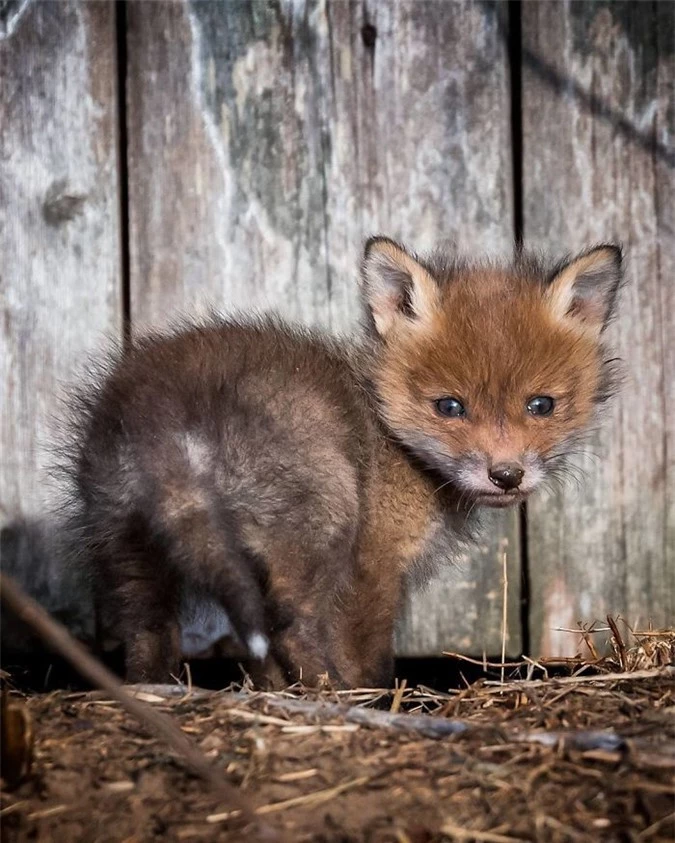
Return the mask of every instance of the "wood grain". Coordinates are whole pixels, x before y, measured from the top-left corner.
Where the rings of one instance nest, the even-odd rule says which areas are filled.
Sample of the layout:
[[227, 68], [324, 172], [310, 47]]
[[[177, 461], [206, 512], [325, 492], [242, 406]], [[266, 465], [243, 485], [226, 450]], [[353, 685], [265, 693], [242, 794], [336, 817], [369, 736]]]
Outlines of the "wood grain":
[[[293, 318], [339, 330], [351, 330], [359, 316], [355, 277], [363, 237], [380, 230], [424, 249], [445, 240], [456, 240], [466, 249], [509, 250], [512, 237], [510, 111], [506, 48], [497, 25], [504, 3], [339, 2], [254, 3], [233, 1], [226, 3], [152, 4], [134, 1], [129, 5], [128, 87], [130, 206], [131, 308], [134, 326], [165, 324], [180, 311], [200, 312], [207, 302], [227, 310], [271, 305]], [[500, 541], [508, 535], [512, 602], [509, 652], [519, 650], [519, 548], [515, 516], [502, 521], [463, 572], [449, 572], [409, 606], [399, 643], [402, 654], [434, 654], [445, 648], [500, 651], [501, 590]]]
[[675, 619], [675, 346], [673, 336], [675, 248], [673, 198], [675, 186], [675, 6], [671, 3], [586, 3], [523, 3], [523, 100], [525, 237], [527, 244], [564, 251], [602, 240], [623, 240], [628, 254], [628, 281], [620, 303], [620, 315], [608, 332], [625, 364], [625, 384], [621, 395], [604, 414], [604, 424], [578, 462], [587, 476], [581, 488], [530, 506], [529, 533], [533, 653], [544, 655], [572, 654], [579, 647], [578, 637], [554, 630], [618, 613], [635, 626], [672, 624]]
[[[114, 9], [111, 4], [51, 3], [18, 4], [4, 22], [0, 44], [0, 291], [2, 318], [0, 329], [0, 383], [2, 387], [0, 422], [0, 496], [1, 564], [50, 610], [59, 614], [76, 630], [89, 615], [86, 601], [59, 568], [54, 553], [53, 524], [46, 515], [45, 468], [50, 459], [47, 450], [61, 386], [86, 359], [105, 331], [119, 335], [121, 318]], [[8, 648], [14, 641], [5, 637], [3, 644]]]

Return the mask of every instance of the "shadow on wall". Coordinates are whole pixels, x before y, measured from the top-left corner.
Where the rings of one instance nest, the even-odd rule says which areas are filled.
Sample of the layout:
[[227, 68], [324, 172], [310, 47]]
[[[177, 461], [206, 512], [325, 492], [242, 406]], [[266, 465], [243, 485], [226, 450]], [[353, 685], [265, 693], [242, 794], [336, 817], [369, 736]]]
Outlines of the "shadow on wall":
[[[56, 618], [62, 622], [81, 640], [92, 641], [94, 637], [94, 620], [93, 601], [86, 585], [73, 568], [65, 564], [65, 555], [56, 538], [57, 532], [54, 522], [21, 520], [6, 525], [0, 529], [0, 567], [3, 573], [15, 576], [23, 587]], [[30, 632], [8, 612], [3, 610], [0, 619], [0, 631], [3, 649], [7, 651], [34, 652], [45, 648]]]
[[[562, 72], [523, 42], [519, 12], [512, 11], [510, 15], [500, 13], [492, 2], [481, 2], [485, 16], [496, 17], [498, 29], [513, 62], [517, 62], [519, 74], [528, 71], [540, 79], [557, 97], [566, 97], [577, 101], [584, 110], [595, 117], [609, 123], [629, 140], [652, 154], [655, 160], [663, 160], [670, 168], [675, 167], [675, 149], [658, 141], [656, 121], [652, 121], [650, 130], [642, 130], [620, 111], [614, 108], [599, 96], [587, 90], [572, 77]], [[631, 4], [619, 4], [612, 0], [604, 3], [580, 3], [572, 6], [573, 22], [575, 26], [574, 49], [588, 54], [593, 51], [587, 33], [592, 20], [588, 16], [606, 13], [625, 34], [635, 52], [640, 52], [645, 75], [657, 72], [659, 55], [665, 50], [672, 51], [675, 40], [675, 15], [662, 13], [655, 24], [649, 12], [656, 16], [659, 10], [647, 10], [637, 15]], [[656, 40], [657, 27], [659, 31], [657, 45]]]

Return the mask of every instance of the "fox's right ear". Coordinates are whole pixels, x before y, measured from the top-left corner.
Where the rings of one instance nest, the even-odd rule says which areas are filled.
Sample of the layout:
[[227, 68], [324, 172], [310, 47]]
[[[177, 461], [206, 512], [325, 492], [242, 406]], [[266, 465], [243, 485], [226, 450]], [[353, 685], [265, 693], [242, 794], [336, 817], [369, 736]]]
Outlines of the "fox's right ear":
[[377, 333], [383, 338], [398, 326], [409, 325], [414, 322], [428, 323], [437, 307], [439, 296], [438, 286], [428, 270], [400, 245], [388, 238], [378, 236], [369, 239], [366, 243], [362, 265], [361, 278], [364, 297], [370, 310]]
[[587, 250], [558, 268], [547, 289], [545, 296], [550, 309], [554, 316], [561, 320], [572, 319], [596, 336], [601, 333], [611, 316], [622, 279], [622, 251], [619, 246], [612, 244], [604, 244]]

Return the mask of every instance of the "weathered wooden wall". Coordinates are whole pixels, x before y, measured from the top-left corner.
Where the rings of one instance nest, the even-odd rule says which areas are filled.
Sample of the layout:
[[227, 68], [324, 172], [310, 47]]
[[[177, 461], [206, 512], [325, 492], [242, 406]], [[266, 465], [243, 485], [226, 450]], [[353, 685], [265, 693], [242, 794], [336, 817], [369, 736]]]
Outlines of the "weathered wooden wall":
[[[126, 288], [133, 331], [212, 304], [223, 310], [269, 305], [306, 322], [348, 331], [359, 317], [355, 273], [362, 239], [372, 232], [387, 232], [421, 249], [451, 239], [469, 249], [509, 252], [520, 208], [526, 244], [566, 251], [594, 240], [623, 239], [630, 252], [630, 279], [612, 335], [628, 365], [627, 388], [595, 439], [580, 465], [589, 475], [581, 490], [529, 504], [527, 548], [532, 653], [557, 653], [577, 648], [574, 636], [552, 630], [619, 611], [633, 622], [672, 623], [675, 618], [675, 534], [673, 444], [675, 342], [667, 341], [675, 308], [673, 227], [674, 4], [598, 2], [521, 3], [522, 43], [509, 44], [507, 3], [442, 0], [334, 0], [131, 3], [16, 2], [0, 7], [0, 290], [4, 321], [0, 329], [0, 367], [3, 385], [0, 472], [2, 566], [17, 573], [50, 608], [69, 613], [80, 600], [54, 571], [42, 504], [43, 444], [58, 388], [106, 332], [119, 335]], [[521, 546], [517, 514], [499, 520], [484, 547], [408, 605], [399, 639], [401, 654], [434, 654], [447, 647], [475, 653], [500, 649], [501, 553], [506, 548], [510, 579], [509, 652], [521, 649]], [[522, 134], [523, 180], [511, 167]], [[511, 91], [512, 70], [521, 69], [523, 89]], [[118, 56], [125, 89], [117, 90]]]
[[675, 3], [523, 3], [523, 102], [524, 230], [527, 245], [576, 249], [587, 243], [608, 240], [624, 241], [628, 257], [627, 283], [620, 301], [619, 316], [608, 333], [624, 363], [625, 382], [622, 394], [605, 412], [606, 427], [595, 435], [579, 460], [585, 482], [552, 499], [534, 499], [529, 506], [529, 557], [533, 653], [573, 654], [580, 641], [556, 630], [619, 612], [630, 624], [673, 624], [675, 618], [675, 289]]
[[45, 513], [45, 468], [52, 458], [46, 451], [61, 385], [101, 341], [103, 332], [119, 334], [121, 319], [117, 129], [116, 50], [114, 10], [110, 4], [69, 3], [10, 4], [0, 28], [0, 304], [3, 318], [0, 327], [0, 549], [2, 569], [17, 574], [43, 603], [78, 627], [88, 615], [88, 607], [56, 565], [53, 539]]

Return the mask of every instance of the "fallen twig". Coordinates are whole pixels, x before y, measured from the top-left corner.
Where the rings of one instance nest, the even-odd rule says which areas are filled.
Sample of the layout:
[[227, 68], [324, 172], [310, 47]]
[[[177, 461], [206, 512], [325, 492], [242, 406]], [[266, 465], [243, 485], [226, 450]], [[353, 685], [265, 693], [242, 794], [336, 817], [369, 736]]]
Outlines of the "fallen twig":
[[[415, 734], [435, 740], [476, 731], [483, 727], [464, 721], [426, 714], [393, 714], [388, 711], [331, 703], [319, 700], [289, 699], [263, 693], [206, 691], [192, 688], [192, 695], [205, 696], [217, 696], [226, 704], [230, 701], [234, 704], [259, 699], [267, 705], [287, 712], [304, 714], [316, 719], [327, 720], [338, 718], [367, 728], [389, 729], [407, 734]], [[503, 739], [514, 743], [537, 744], [549, 747], [564, 745], [567, 749], [584, 750], [618, 751], [627, 749], [628, 743], [624, 738], [612, 730], [533, 730], [501, 731]], [[264, 724], [288, 727], [287, 721], [258, 712], [243, 712], [238, 708], [227, 709], [236, 716], [245, 713], [246, 719]], [[137, 688], [140, 693], [150, 688], [157, 697], [164, 696], [169, 699], [180, 699], [178, 686], [140, 685]], [[632, 738], [631, 742], [636, 748], [640, 746], [640, 739]], [[647, 671], [650, 677], [661, 671]], [[489, 693], [490, 689], [483, 688], [481, 693]], [[532, 685], [523, 681], [519, 685]]]
[[467, 724], [455, 719], [438, 718], [423, 714], [393, 714], [388, 711], [345, 706], [344, 705], [310, 700], [295, 700], [271, 698], [265, 697], [265, 702], [271, 706], [324, 718], [333, 718], [338, 717], [348, 722], [372, 728], [387, 728], [407, 733], [413, 732], [433, 739], [437, 739], [463, 733], [469, 728]]

